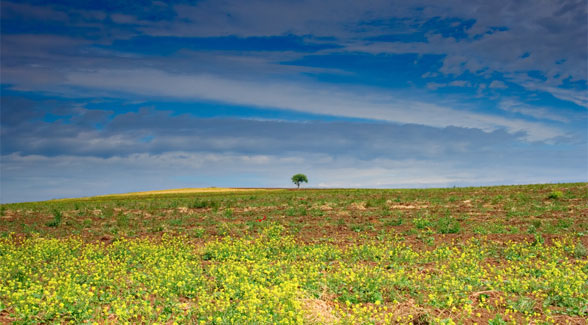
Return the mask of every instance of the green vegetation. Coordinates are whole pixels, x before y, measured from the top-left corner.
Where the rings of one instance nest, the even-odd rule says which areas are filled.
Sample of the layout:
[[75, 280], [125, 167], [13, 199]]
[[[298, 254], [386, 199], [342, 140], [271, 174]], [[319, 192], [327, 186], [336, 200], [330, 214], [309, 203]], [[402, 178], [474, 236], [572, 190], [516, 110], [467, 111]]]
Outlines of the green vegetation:
[[53, 212], [54, 219], [46, 223], [48, 224], [45, 224], [49, 227], [57, 227], [61, 224], [62, 218], [62, 213], [58, 209], [54, 209]]
[[562, 191], [556, 190], [557, 191], [552, 191], [548, 196], [549, 199], [558, 199], [562, 198], [564, 194], [563, 193]]
[[302, 174], [295, 174], [291, 179], [294, 184], [298, 186], [296, 187], [299, 188], [301, 183], [303, 182], [308, 183], [308, 180], [306, 175]]
[[580, 323], [588, 317], [588, 183], [471, 188], [395, 190], [284, 190], [249, 192], [193, 193], [101, 197], [1, 205], [0, 227], [0, 322], [22, 323], [174, 323], [232, 324], [253, 323], [350, 324], [425, 323]]

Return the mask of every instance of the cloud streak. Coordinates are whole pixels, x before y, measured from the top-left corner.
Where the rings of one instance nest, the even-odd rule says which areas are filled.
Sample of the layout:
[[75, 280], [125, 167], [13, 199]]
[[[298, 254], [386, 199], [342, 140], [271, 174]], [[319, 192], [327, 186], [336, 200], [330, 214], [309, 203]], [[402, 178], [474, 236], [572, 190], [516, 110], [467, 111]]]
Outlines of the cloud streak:
[[170, 74], [159, 70], [146, 69], [142, 70], [102, 70], [83, 72], [73, 72], [67, 75], [66, 85], [111, 91], [115, 91], [148, 97], [155, 96], [189, 99], [210, 100], [242, 105], [293, 110], [329, 115], [369, 119], [406, 124], [419, 124], [437, 127], [453, 126], [478, 128], [488, 132], [503, 128], [512, 133], [525, 132], [527, 140], [536, 141], [549, 139], [559, 136], [564, 136], [565, 132], [556, 128], [522, 120], [509, 119], [498, 116], [479, 114], [428, 103], [398, 99], [386, 92], [363, 88], [355, 89], [339, 89], [318, 84], [302, 84], [273, 81], [262, 82], [256, 81], [242, 81], [207, 75], [188, 75]]

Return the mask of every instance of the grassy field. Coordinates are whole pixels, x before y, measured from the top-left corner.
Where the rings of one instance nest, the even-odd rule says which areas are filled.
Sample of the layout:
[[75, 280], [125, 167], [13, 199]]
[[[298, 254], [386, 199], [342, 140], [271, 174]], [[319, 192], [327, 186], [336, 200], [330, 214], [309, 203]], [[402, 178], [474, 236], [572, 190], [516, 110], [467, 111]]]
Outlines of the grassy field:
[[588, 183], [492, 187], [400, 190], [262, 190], [143, 193], [0, 205], [0, 321], [22, 323], [117, 323], [290, 324], [483, 323], [562, 323], [585, 324], [588, 311]]

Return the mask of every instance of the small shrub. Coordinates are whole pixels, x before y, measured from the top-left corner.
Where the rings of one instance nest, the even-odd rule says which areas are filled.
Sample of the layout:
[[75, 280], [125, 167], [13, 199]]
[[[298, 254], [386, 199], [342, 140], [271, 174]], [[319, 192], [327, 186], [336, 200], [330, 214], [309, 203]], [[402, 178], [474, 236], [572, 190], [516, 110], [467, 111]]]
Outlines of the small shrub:
[[123, 213], [116, 215], [116, 222], [117, 226], [121, 228], [125, 228], [129, 226], [129, 221], [130, 219], [128, 215], [124, 213]]
[[82, 226], [85, 228], [87, 228], [91, 226], [92, 224], [92, 220], [90, 219], [84, 219], [82, 223]]
[[290, 216], [290, 217], [295, 215], [296, 211], [294, 207], [291, 207], [286, 210], [286, 216]]
[[313, 209], [311, 210], [310, 211], [310, 215], [313, 216], [317, 217], [324, 216], [324, 212], [322, 210], [318, 209]]
[[460, 225], [458, 221], [451, 217], [443, 217], [438, 220], [435, 226], [436, 229], [438, 233], [443, 234], [454, 234], [459, 232], [460, 230]]
[[535, 233], [533, 242], [531, 244], [532, 246], [536, 246], [543, 245], [545, 241], [542, 235], [540, 234], [536, 234]]
[[230, 234], [230, 226], [224, 222], [218, 225], [217, 226], [217, 234], [221, 236], [226, 236]]
[[299, 206], [298, 208], [293, 207], [289, 207], [286, 211], [286, 215], [289, 216], [306, 216], [308, 213], [307, 209], [303, 206]]
[[102, 219], [110, 219], [114, 214], [114, 210], [111, 208], [103, 208], [100, 217]]
[[210, 208], [214, 210], [215, 211], [217, 211], [220, 205], [221, 204], [217, 201], [196, 199], [191, 205], [192, 208], [200, 209], [205, 208]]
[[569, 218], [567, 219], [561, 218], [563, 219], [558, 219], [556, 226], [559, 228], [565, 229], [570, 228], [573, 224], [573, 220]]
[[206, 208], [207, 206], [207, 201], [197, 200], [196, 200], [192, 203], [191, 207], [197, 209], [202, 208]]
[[386, 205], [386, 199], [384, 198], [373, 198], [366, 201], [365, 208], [380, 207], [382, 207]]
[[487, 227], [478, 225], [479, 226], [474, 227], [473, 232], [476, 234], [480, 234], [485, 235], [489, 233], [489, 229], [488, 231]]
[[386, 219], [382, 219], [384, 226], [389, 227], [395, 226], [399, 226], [403, 223], [403, 219], [401, 218], [384, 218]]
[[354, 224], [350, 226], [351, 230], [355, 231], [356, 232], [362, 232], [364, 230], [364, 226], [361, 224]]
[[193, 234], [195, 238], [202, 238], [204, 235], [206, 231], [204, 228], [200, 227], [194, 229]]
[[508, 324], [507, 322], [503, 320], [502, 316], [498, 314], [497, 313], [494, 319], [492, 319], [488, 320], [488, 324], [491, 325], [503, 325]]
[[168, 222], [169, 225], [172, 226], [177, 227], [181, 227], [184, 223], [184, 219], [182, 218], [177, 218], [173, 219], [170, 219]]
[[299, 216], [304, 216], [308, 215], [308, 212], [306, 208], [304, 207], [299, 207], [297, 212]]
[[552, 191], [548, 196], [547, 198], [549, 199], [556, 200], [562, 198], [564, 194], [563, 193], [562, 191]]
[[507, 233], [510, 234], [517, 234], [521, 232], [521, 228], [520, 230], [518, 227], [514, 226], [508, 226], [507, 229]]
[[491, 201], [492, 204], [497, 204], [503, 200], [505, 198], [501, 195], [496, 195], [498, 196], [493, 197]]
[[54, 219], [47, 223], [46, 225], [49, 227], [57, 227], [61, 224], [63, 215], [62, 214], [60, 210], [54, 209], [53, 212]]
[[422, 217], [418, 217], [413, 219], [413, 223], [417, 229], [423, 229], [431, 226], [432, 225], [431, 221], [427, 218]]

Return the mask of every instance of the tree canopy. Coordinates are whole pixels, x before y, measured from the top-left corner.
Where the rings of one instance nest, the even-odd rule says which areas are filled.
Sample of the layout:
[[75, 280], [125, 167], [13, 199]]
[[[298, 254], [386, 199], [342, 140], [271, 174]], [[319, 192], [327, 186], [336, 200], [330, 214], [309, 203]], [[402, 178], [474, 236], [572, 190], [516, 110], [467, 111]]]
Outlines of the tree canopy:
[[293, 176], [292, 177], [291, 179], [293, 183], [297, 185], [297, 188], [299, 188], [301, 183], [303, 182], [308, 183], [308, 180], [306, 175], [302, 174], [297, 174]]

